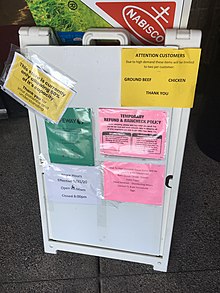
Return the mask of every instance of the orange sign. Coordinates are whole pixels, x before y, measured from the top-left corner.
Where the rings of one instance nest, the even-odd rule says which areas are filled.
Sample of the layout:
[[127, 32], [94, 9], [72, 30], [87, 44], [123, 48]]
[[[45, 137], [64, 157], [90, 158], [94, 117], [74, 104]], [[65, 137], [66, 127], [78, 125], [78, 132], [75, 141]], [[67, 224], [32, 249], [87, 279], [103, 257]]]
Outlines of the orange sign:
[[176, 2], [169, 2], [164, 2], [96, 2], [96, 5], [100, 8], [126, 29], [139, 40], [144, 44], [153, 45], [163, 45], [165, 36], [165, 29], [174, 27], [173, 26], [176, 7]]

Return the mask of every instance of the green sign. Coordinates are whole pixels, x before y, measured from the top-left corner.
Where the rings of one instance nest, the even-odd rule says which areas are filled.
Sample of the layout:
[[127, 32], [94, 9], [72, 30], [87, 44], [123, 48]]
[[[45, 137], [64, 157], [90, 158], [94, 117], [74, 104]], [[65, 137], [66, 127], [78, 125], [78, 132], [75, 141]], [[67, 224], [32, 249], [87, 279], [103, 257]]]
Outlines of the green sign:
[[92, 132], [92, 126], [91, 109], [81, 108], [68, 108], [60, 121], [57, 125], [46, 121], [45, 123], [48, 142], [48, 146], [50, 159], [51, 163], [71, 164], [76, 165], [81, 165], [94, 166], [93, 130]]

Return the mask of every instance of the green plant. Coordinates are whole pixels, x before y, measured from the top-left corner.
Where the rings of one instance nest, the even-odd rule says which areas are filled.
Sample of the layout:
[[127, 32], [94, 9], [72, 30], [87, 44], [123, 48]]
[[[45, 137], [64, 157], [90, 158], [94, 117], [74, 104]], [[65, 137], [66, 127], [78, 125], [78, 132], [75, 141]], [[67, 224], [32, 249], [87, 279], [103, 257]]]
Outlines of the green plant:
[[26, 0], [32, 13], [34, 19], [37, 25], [42, 26], [49, 26], [58, 31], [84, 31], [92, 27], [110, 27], [110, 25], [103, 19], [84, 4], [79, 0], [70, 1], [66, 0]]

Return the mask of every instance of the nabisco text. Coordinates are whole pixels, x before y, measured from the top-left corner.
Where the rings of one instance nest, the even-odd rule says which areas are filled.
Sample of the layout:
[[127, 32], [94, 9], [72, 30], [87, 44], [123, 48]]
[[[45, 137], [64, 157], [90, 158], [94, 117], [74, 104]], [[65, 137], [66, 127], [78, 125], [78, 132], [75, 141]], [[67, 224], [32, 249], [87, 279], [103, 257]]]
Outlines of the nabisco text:
[[123, 8], [122, 13], [124, 20], [132, 32], [144, 41], [151, 44], [162, 44], [164, 41], [165, 30], [158, 20], [147, 11], [139, 7], [129, 5]]

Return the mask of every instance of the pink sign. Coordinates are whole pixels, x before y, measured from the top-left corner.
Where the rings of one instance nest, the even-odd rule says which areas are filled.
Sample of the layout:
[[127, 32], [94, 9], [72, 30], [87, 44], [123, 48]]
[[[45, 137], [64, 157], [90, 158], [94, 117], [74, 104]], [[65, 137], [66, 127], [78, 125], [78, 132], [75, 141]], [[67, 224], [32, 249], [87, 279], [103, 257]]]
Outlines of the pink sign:
[[108, 161], [103, 163], [104, 173], [104, 200], [111, 200], [123, 202], [132, 202], [144, 204], [158, 205], [162, 205], [163, 201], [164, 188], [165, 180], [165, 165], [145, 164], [130, 163], [118, 162], [112, 162]]
[[103, 108], [99, 110], [100, 140], [100, 152], [105, 155], [126, 156], [139, 157], [144, 158], [163, 159], [165, 155], [166, 127], [167, 128], [167, 111], [151, 110], [135, 110], [123, 109]]

